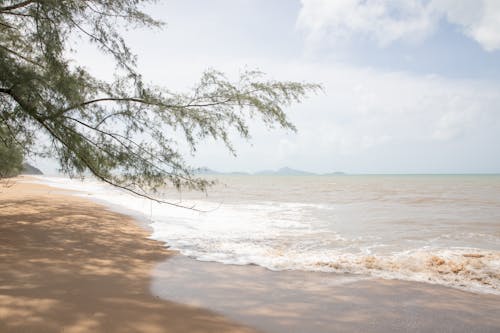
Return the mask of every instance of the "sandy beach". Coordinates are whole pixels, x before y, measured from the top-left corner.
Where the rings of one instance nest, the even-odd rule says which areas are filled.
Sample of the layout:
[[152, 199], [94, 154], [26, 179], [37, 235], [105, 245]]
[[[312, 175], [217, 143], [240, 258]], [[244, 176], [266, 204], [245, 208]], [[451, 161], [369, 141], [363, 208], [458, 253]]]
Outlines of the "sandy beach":
[[148, 233], [129, 217], [113, 212], [98, 204], [71, 196], [48, 186], [18, 183], [9, 188], [0, 187], [0, 332], [252, 332], [252, 330], [235, 324], [212, 312], [159, 299], [150, 293], [151, 271], [154, 265], [167, 259], [171, 254], [162, 243], [147, 239]]
[[[12, 187], [0, 189], [0, 332], [254, 332], [258, 331], [280, 333], [307, 332], [497, 332], [500, 328], [500, 297], [496, 295], [473, 293], [437, 285], [407, 281], [389, 280], [345, 274], [299, 271], [272, 271], [256, 265], [225, 265], [218, 263], [197, 261], [168, 250], [164, 243], [149, 239], [149, 231], [136, 220], [69, 192], [48, 186], [18, 182]], [[18, 178], [29, 181], [30, 177]]]
[[302, 271], [273, 271], [254, 265], [239, 266], [197, 261], [178, 254], [155, 267], [153, 283], [154, 293], [166, 299], [182, 303], [207, 307], [237, 322], [249, 325], [265, 332], [280, 333], [299, 333], [308, 332], [321, 333], [340, 332], [344, 333], [365, 332], [376, 333], [397, 332], [417, 333], [442, 332], [465, 333], [475, 332], [494, 333], [500, 332], [500, 297], [496, 295], [473, 293], [433, 284], [396, 280], [391, 280], [367, 277], [363, 279], [353, 275]]

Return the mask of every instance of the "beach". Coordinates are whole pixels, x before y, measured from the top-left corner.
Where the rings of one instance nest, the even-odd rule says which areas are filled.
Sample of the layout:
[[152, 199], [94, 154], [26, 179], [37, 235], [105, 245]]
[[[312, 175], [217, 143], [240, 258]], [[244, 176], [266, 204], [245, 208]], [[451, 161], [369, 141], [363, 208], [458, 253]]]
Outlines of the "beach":
[[0, 195], [0, 332], [293, 332], [498, 332], [500, 328], [500, 297], [494, 294], [474, 293], [434, 284], [378, 278], [373, 276], [297, 270], [273, 271], [257, 265], [233, 265], [195, 260], [169, 250], [166, 243], [148, 238], [152, 232], [142, 222], [98, 204], [93, 196], [52, 187], [32, 183], [34, 178], [24, 177], [10, 188], [2, 188]]
[[250, 329], [230, 322], [218, 314], [198, 308], [161, 300], [150, 292], [151, 272], [154, 265], [172, 255], [161, 242], [147, 239], [148, 232], [129, 217], [111, 211], [90, 201], [74, 197], [49, 187], [18, 182], [9, 188], [0, 187], [0, 332], [254, 332]]
[[391, 332], [438, 332], [467, 333], [472, 332], [495, 333], [500, 331], [500, 296], [474, 293], [432, 284], [397, 280], [388, 280], [373, 278], [360, 279], [352, 275], [317, 272], [291, 271], [271, 271], [255, 265], [223, 265], [211, 262], [201, 262], [177, 255], [154, 268], [153, 291], [161, 297], [181, 303], [208, 307], [239, 323], [247, 324], [268, 333], [293, 333], [312, 332], [316, 333], [343, 332], [349, 333], [358, 332], [382, 333]]

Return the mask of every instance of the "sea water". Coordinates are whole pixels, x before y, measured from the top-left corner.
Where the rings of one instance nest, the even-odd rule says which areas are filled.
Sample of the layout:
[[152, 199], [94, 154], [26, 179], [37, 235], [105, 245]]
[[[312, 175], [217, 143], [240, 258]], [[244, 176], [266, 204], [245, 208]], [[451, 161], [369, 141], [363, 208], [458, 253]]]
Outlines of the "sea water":
[[218, 182], [207, 194], [187, 191], [179, 192], [174, 189], [166, 189], [160, 192], [161, 199], [196, 209], [192, 210], [154, 202], [138, 197], [96, 181], [82, 181], [53, 177], [37, 177], [42, 183], [75, 191], [82, 195], [133, 211], [149, 221], [152, 230], [151, 238], [163, 241], [182, 254], [198, 260], [240, 265], [254, 264], [273, 270], [300, 270], [358, 274], [360, 278], [373, 277], [428, 282], [476, 292], [500, 294], [500, 175], [340, 175], [330, 176], [213, 176]]

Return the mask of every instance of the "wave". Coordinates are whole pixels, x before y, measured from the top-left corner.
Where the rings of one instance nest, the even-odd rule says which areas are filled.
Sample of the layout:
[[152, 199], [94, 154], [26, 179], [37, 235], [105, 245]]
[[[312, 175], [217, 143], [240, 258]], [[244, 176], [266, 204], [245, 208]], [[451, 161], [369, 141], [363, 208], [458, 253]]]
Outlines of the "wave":
[[[500, 252], [471, 248], [430, 248], [406, 250], [388, 255], [359, 253], [351, 253], [344, 249], [326, 249], [318, 250], [316, 245], [308, 249], [307, 242], [294, 242], [289, 240], [279, 241], [272, 239], [244, 239], [190, 238], [181, 239], [153, 233], [153, 238], [165, 241], [174, 249], [178, 250], [182, 254], [201, 261], [211, 261], [225, 264], [246, 265], [258, 265], [274, 271], [289, 270], [315, 271], [354, 274], [383, 278], [432, 283], [474, 292], [495, 294], [500, 295]], [[343, 237], [338, 236], [338, 241], [343, 242]]]
[[378, 256], [374, 255], [362, 256], [340, 255], [332, 260], [324, 261], [319, 261], [314, 264], [320, 270], [338, 272], [346, 272], [360, 274], [368, 274], [372, 276], [389, 279], [397, 279], [424, 282], [452, 287], [468, 291], [496, 294], [500, 296], [500, 253], [495, 251], [488, 251], [470, 248], [444, 248], [442, 249], [420, 249], [398, 253], [388, 256]]
[[[397, 279], [437, 284], [474, 292], [500, 294], [500, 251], [470, 247], [431, 246], [421, 242], [417, 244], [397, 242], [395, 246], [379, 235], [366, 234], [355, 236], [336, 231], [333, 225], [324, 222], [324, 216], [331, 213], [332, 206], [319, 204], [264, 201], [247, 203], [227, 203], [212, 212], [206, 214], [154, 203], [145, 199], [139, 198], [96, 181], [81, 181], [49, 177], [37, 177], [40, 182], [56, 187], [73, 190], [82, 195], [136, 212], [148, 220], [153, 231], [151, 238], [163, 241], [182, 254], [198, 260], [240, 265], [254, 264], [273, 270], [297, 270], [345, 273], [389, 279]], [[188, 205], [196, 203], [201, 209], [209, 209], [220, 204], [212, 202], [184, 202]], [[440, 242], [449, 238], [445, 233], [431, 242]], [[467, 233], [463, 240], [476, 237]]]

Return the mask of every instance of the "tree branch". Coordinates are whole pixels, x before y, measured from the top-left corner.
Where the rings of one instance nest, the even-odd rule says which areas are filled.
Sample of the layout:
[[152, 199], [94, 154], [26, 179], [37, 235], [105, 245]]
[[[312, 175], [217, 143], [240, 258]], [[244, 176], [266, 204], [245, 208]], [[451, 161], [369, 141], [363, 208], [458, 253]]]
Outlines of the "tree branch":
[[0, 7], [0, 12], [5, 12], [20, 8], [24, 7], [32, 3], [37, 2], [34, 0], [28, 0], [19, 3], [8, 6], [2, 7]]
[[8, 52], [13, 54], [18, 57], [26, 61], [31, 64], [39, 67], [44, 68], [41, 64], [29, 58], [24, 56], [17, 52], [8, 48], [3, 45], [0, 45], [0, 47]]
[[166, 108], [177, 108], [179, 109], [191, 107], [200, 107], [198, 108], [214, 106], [225, 104], [233, 100], [230, 98], [220, 101], [209, 103], [199, 104], [195, 104], [187, 103], [189, 104], [178, 105], [158, 103], [151, 102], [141, 98], [133, 97], [128, 98], [108, 97], [104, 98], [100, 98], [83, 102], [79, 104], [73, 105], [61, 110], [55, 114], [50, 117], [56, 117], [60, 116], [69, 111], [92, 104], [103, 102], [132, 102], [146, 105], [163, 107]]
[[95, 177], [104, 182], [113, 186], [117, 187], [144, 198], [160, 203], [166, 204], [177, 207], [182, 208], [189, 209], [200, 212], [205, 212], [196, 208], [195, 209], [195, 205], [191, 206], [186, 206], [155, 198], [149, 195], [139, 192], [127, 187], [112, 181], [99, 173], [93, 165], [86, 158], [82, 156], [77, 154], [64, 139], [61, 138], [45, 121], [42, 117], [40, 117], [36, 111], [36, 109], [25, 103], [13, 92], [11, 90], [8, 94], [24, 109], [44, 128], [48, 131], [51, 136], [73, 153], [80, 159], [91, 172]]
[[[92, 126], [73, 117], [64, 116], [65, 119], [71, 120], [85, 127], [101, 134], [109, 137], [116, 141], [130, 153], [143, 162], [147, 164], [161, 172], [165, 173], [165, 174], [177, 177], [186, 181], [191, 180], [178, 174], [173, 174], [157, 166], [157, 165], [146, 159], [131, 149], [131, 147], [121, 140], [125, 140], [141, 152], [147, 155], [152, 159], [162, 163], [168, 162], [160, 159], [158, 157], [153, 155], [149, 152], [143, 149], [138, 143], [131, 139], [117, 133], [112, 133], [100, 130], [97, 126]], [[80, 133], [77, 134], [81, 135]]]

